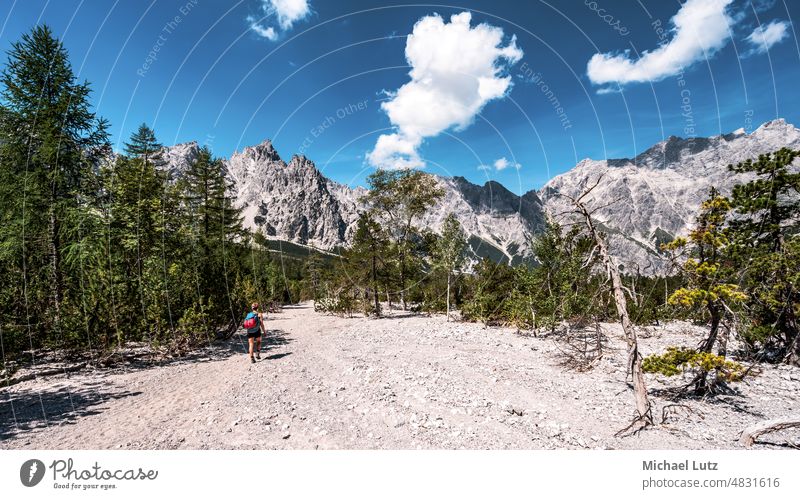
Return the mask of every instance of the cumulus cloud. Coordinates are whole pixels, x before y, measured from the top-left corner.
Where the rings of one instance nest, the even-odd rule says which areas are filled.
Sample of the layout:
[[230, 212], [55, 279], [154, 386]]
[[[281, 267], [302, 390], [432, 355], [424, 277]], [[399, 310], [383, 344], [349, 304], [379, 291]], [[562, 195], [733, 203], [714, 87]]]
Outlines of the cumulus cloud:
[[[260, 20], [253, 16], [248, 16], [247, 21], [251, 29], [257, 34], [272, 41], [278, 40], [279, 32], [284, 32], [290, 30], [296, 22], [303, 20], [311, 14], [311, 10], [309, 5], [308, 0], [261, 0], [262, 4], [261, 7], [264, 14], [264, 19]], [[277, 22], [277, 29], [273, 26], [264, 26], [263, 22]]]
[[507, 44], [503, 44], [503, 29], [485, 23], [471, 27], [471, 13], [463, 12], [450, 17], [449, 23], [437, 14], [424, 17], [416, 23], [406, 42], [405, 55], [410, 68], [410, 80], [394, 92], [388, 92], [389, 98], [380, 105], [397, 131], [380, 136], [366, 160], [372, 165], [381, 168], [419, 168], [425, 166], [417, 151], [425, 138], [433, 137], [451, 128], [461, 130], [469, 126], [477, 115], [490, 100], [504, 98], [511, 85], [511, 77], [506, 74], [508, 67], [521, 59], [523, 53], [517, 46], [513, 36]]
[[752, 33], [744, 39], [751, 45], [751, 49], [748, 55], [768, 52], [767, 51], [773, 46], [788, 37], [788, 30], [789, 24], [787, 21], [775, 20], [768, 24], [756, 27]]
[[[587, 65], [587, 75], [593, 84], [604, 84], [613, 83], [622, 84], [639, 82], [656, 81], [677, 74], [685, 68], [712, 55], [726, 45], [730, 34], [730, 26], [735, 23], [727, 8], [734, 0], [687, 0], [670, 20], [671, 28], [665, 31], [663, 38], [665, 43], [655, 50], [643, 52], [637, 60], [632, 60], [629, 49], [622, 53], [599, 53], [592, 56]], [[673, 36], [667, 41], [669, 35]]]

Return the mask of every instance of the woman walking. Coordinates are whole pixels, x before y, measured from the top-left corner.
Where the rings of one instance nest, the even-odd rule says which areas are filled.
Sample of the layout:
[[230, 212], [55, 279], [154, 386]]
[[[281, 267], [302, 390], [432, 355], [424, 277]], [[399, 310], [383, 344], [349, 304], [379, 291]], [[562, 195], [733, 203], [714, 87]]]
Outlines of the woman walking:
[[258, 358], [260, 361], [260, 355], [262, 339], [262, 334], [266, 334], [263, 318], [263, 314], [259, 312], [259, 304], [255, 301], [251, 306], [251, 310], [244, 319], [244, 328], [246, 329], [249, 346], [249, 355], [251, 363], [255, 363]]

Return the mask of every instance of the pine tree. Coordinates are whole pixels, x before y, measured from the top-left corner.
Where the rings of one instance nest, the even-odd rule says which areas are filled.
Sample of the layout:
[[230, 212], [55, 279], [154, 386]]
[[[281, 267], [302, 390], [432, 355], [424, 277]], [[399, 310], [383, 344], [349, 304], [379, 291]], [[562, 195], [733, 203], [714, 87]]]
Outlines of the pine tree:
[[730, 315], [731, 306], [747, 298], [724, 266], [726, 262], [724, 252], [729, 243], [728, 231], [723, 225], [731, 206], [727, 198], [720, 196], [717, 190], [711, 187], [709, 198], [702, 203], [696, 226], [690, 233], [688, 239], [679, 237], [664, 246], [667, 250], [677, 252], [689, 248], [690, 254], [682, 264], [682, 271], [688, 280], [688, 285], [673, 292], [669, 299], [671, 305], [703, 310], [710, 320], [710, 330], [708, 335], [698, 348], [702, 352], [710, 353], [717, 342], [720, 327], [724, 319]]
[[125, 145], [124, 151], [126, 155], [132, 158], [138, 158], [142, 160], [146, 163], [151, 163], [155, 165], [159, 165], [161, 161], [164, 147], [157, 139], [154, 131], [146, 123], [142, 123], [137, 130], [124, 145]]
[[[671, 305], [699, 312], [709, 320], [710, 328], [707, 337], [698, 345], [696, 352], [708, 358], [719, 339], [720, 328], [725, 327], [726, 334], [721, 338], [719, 354], [723, 359], [726, 353], [728, 332], [731, 326], [727, 323], [732, 319], [733, 308], [747, 297], [740, 289], [726, 264], [725, 251], [729, 243], [728, 229], [723, 226], [731, 204], [712, 187], [709, 198], [702, 203], [696, 226], [690, 233], [688, 239], [680, 237], [665, 245], [664, 249], [672, 252], [676, 260], [685, 257], [681, 270], [687, 281], [687, 285], [674, 291], [668, 301]], [[694, 380], [696, 393], [704, 393], [707, 389], [706, 381], [709, 370], [702, 370]], [[690, 251], [688, 255], [681, 254], [686, 250]], [[676, 356], [675, 360], [687, 360]]]
[[345, 252], [342, 279], [348, 281], [342, 288], [353, 286], [357, 289], [361, 296], [359, 300], [362, 304], [365, 314], [373, 313], [377, 316], [381, 315], [379, 288], [380, 279], [385, 269], [384, 264], [387, 246], [382, 227], [367, 213], [362, 213], [359, 217], [353, 243], [350, 249]]
[[79, 295], [79, 276], [64, 267], [63, 258], [67, 247], [80, 242], [81, 232], [75, 228], [87, 213], [95, 195], [92, 169], [108, 151], [107, 124], [90, 111], [89, 96], [91, 91], [88, 82], [78, 83], [70, 65], [67, 51], [46, 25], [39, 25], [12, 45], [7, 63], [0, 77], [2, 104], [0, 111], [0, 209], [3, 218], [0, 233], [0, 267], [9, 280], [2, 285], [15, 291], [8, 295], [10, 302], [2, 304], [2, 309], [15, 316], [14, 323], [28, 323], [33, 313], [42, 324], [37, 330], [53, 328], [55, 322], [78, 312], [75, 308], [64, 310], [65, 302], [76, 302]]
[[743, 336], [752, 344], [762, 344], [780, 351], [791, 363], [800, 364], [800, 342], [798, 338], [798, 316], [800, 312], [800, 294], [798, 276], [798, 261], [792, 245], [798, 238], [798, 221], [800, 217], [800, 205], [797, 201], [800, 191], [800, 173], [790, 170], [790, 166], [800, 153], [784, 148], [774, 153], [762, 155], [755, 161], [750, 160], [728, 167], [732, 172], [756, 175], [754, 180], [735, 186], [731, 199], [731, 205], [735, 212], [730, 221], [732, 243], [728, 251], [740, 272], [741, 283], [748, 296], [747, 305], [749, 320]]
[[[105, 184], [110, 199], [109, 218], [109, 253], [116, 262], [115, 280], [121, 289], [119, 314], [129, 317], [125, 328], [132, 336], [139, 332], [148, 332], [148, 337], [152, 339], [151, 333], [161, 325], [157, 317], [151, 317], [151, 311], [159, 317], [162, 300], [158, 289], [162, 288], [165, 277], [159, 270], [163, 267], [165, 255], [165, 203], [166, 176], [157, 166], [158, 156], [155, 152], [163, 148], [156, 140], [153, 131], [143, 124], [131, 137], [125, 148], [126, 155], [118, 156], [112, 168], [104, 172]], [[131, 279], [131, 271], [136, 279]], [[139, 305], [135, 308], [131, 307], [135, 303]], [[118, 342], [123, 341], [120, 335]]]
[[594, 245], [590, 238], [582, 234], [580, 228], [576, 226], [565, 233], [561, 226], [549, 219], [543, 234], [533, 240], [533, 253], [538, 264], [531, 270], [528, 278], [521, 281], [524, 293], [534, 310], [538, 310], [541, 318], [533, 320], [533, 327], [544, 325], [554, 328], [559, 321], [580, 321], [597, 311], [593, 298], [599, 292], [593, 280], [593, 271], [596, 271], [597, 255], [591, 251]]
[[218, 306], [225, 298], [219, 282], [226, 282], [227, 277], [234, 275], [233, 269], [228, 267], [228, 261], [232, 265], [239, 259], [241, 248], [236, 245], [243, 237], [241, 209], [235, 207], [230, 193], [231, 185], [225, 176], [222, 161], [213, 157], [209, 149], [203, 147], [182, 178], [186, 224], [193, 228], [196, 240], [196, 249], [198, 253], [197, 267], [200, 273], [200, 295], [209, 298], [215, 298]]

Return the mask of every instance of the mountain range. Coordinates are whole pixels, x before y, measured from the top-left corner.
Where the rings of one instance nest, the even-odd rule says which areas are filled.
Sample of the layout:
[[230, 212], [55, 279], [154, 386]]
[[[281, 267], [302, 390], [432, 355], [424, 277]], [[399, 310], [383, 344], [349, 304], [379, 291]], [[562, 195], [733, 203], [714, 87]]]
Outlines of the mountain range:
[[[621, 265], [632, 271], [651, 274], [666, 272], [666, 263], [659, 251], [660, 244], [690, 230], [700, 204], [712, 185], [725, 195], [747, 178], [729, 172], [727, 166], [785, 147], [800, 149], [800, 130], [780, 119], [765, 123], [750, 134], [741, 129], [731, 133], [705, 138], [681, 138], [672, 136], [632, 158], [599, 160], [585, 159], [566, 172], [551, 179], [540, 189], [517, 195], [493, 180], [479, 186], [461, 177], [433, 176], [446, 195], [419, 221], [419, 225], [438, 231], [448, 213], [454, 213], [468, 236], [473, 257], [487, 256], [499, 261], [519, 262], [532, 259], [531, 242], [544, 228], [547, 218], [563, 219], [571, 215], [568, 197], [577, 197], [589, 186], [597, 184], [585, 202], [595, 209], [593, 216], [609, 235], [609, 244]], [[243, 209], [245, 226], [271, 238], [328, 251], [347, 246], [352, 240], [366, 188], [343, 185], [325, 177], [311, 160], [301, 155], [293, 155], [287, 164], [267, 139], [260, 144], [245, 148], [223, 161], [237, 202]], [[177, 177], [197, 155], [200, 147], [195, 141], [169, 147], [165, 151], [166, 167]]]

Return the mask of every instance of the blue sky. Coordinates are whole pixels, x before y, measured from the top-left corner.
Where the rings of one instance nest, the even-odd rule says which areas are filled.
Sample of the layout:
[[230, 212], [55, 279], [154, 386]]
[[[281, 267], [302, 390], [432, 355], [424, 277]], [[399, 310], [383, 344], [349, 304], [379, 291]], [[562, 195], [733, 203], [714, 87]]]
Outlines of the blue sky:
[[0, 6], [0, 46], [3, 50], [38, 23], [48, 23], [69, 50], [75, 72], [91, 82], [97, 113], [110, 120], [113, 143], [117, 148], [142, 121], [151, 125], [165, 145], [197, 139], [221, 157], [270, 137], [284, 160], [301, 151], [330, 177], [345, 184], [361, 184], [374, 167], [408, 163], [434, 173], [464, 176], [478, 184], [494, 178], [516, 193], [539, 187], [583, 158], [631, 157], [670, 135], [708, 136], [743, 128], [750, 132], [763, 122], [778, 117], [800, 125], [797, 84], [800, 79], [800, 54], [792, 20], [800, 14], [798, 2], [767, 0], [610, 1], [478, 1], [409, 5], [388, 1], [276, 0], [118, 0], [4, 0]]

